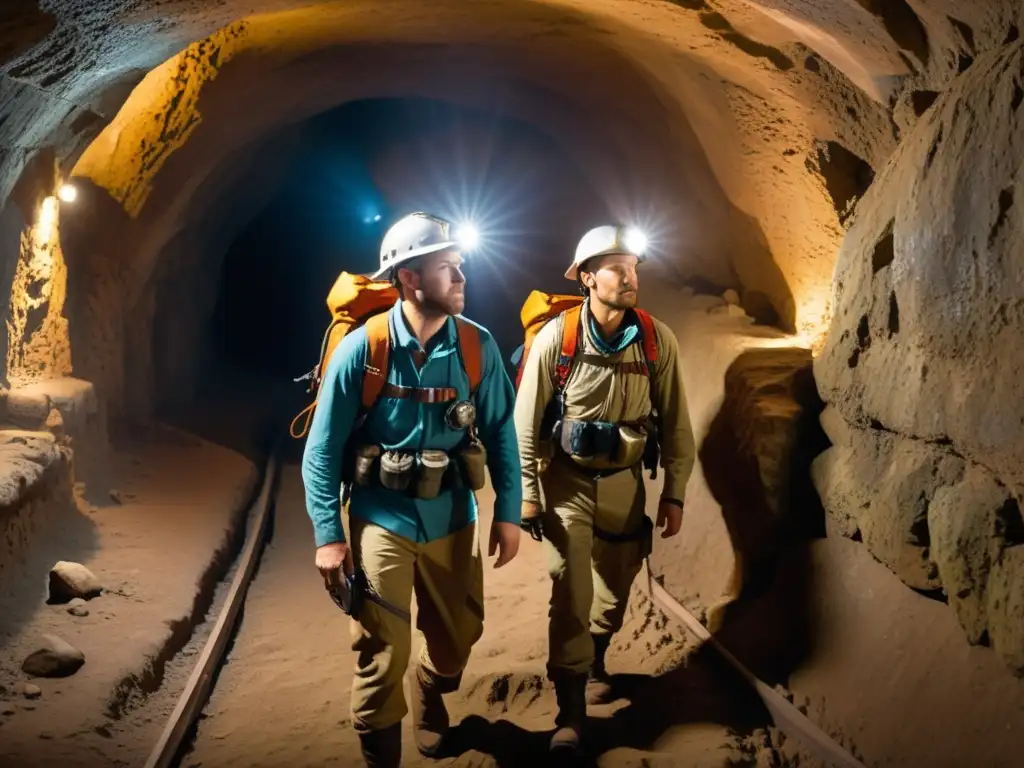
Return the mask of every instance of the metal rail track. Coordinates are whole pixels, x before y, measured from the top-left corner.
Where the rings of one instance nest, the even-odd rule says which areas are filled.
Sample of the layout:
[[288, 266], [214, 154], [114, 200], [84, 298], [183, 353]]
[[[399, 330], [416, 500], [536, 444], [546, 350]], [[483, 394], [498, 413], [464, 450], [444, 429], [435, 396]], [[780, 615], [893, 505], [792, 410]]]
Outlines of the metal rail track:
[[209, 697], [217, 671], [220, 667], [258, 561], [263, 550], [273, 507], [273, 496], [280, 467], [278, 450], [273, 450], [267, 463], [260, 492], [250, 512], [248, 532], [239, 563], [223, 606], [204, 648], [167, 725], [145, 764], [145, 768], [170, 768], [178, 760], [187, 735], [198, 718]]
[[654, 578], [649, 561], [645, 561], [646, 583], [647, 592], [652, 601], [668, 615], [678, 621], [692, 634], [703, 642], [711, 645], [755, 690], [774, 720], [776, 727], [788, 737], [800, 742], [809, 752], [836, 768], [866, 768], [789, 701], [766, 683], [760, 680], [737, 659], [683, 606], [670, 595]]
[[[187, 735], [191, 731], [208, 699], [234, 629], [256, 566], [264, 547], [273, 509], [273, 498], [280, 469], [279, 451], [274, 450], [268, 461], [260, 492], [251, 510], [246, 541], [228, 594], [209, 638], [166, 726], [145, 764], [145, 768], [171, 768], [179, 760]], [[705, 627], [654, 579], [649, 562], [645, 562], [646, 577], [643, 583], [650, 598], [664, 612], [679, 622], [694, 636], [715, 648], [740, 674], [761, 698], [778, 728], [788, 737], [800, 742], [808, 751], [836, 768], [866, 768], [780, 694], [753, 674], [707, 631]]]

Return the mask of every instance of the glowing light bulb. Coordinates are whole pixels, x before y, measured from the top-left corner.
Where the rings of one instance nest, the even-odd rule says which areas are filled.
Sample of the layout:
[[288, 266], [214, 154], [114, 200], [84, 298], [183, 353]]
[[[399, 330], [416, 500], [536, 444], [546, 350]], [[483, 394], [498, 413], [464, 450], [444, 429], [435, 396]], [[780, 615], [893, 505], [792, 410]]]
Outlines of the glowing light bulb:
[[63, 202], [72, 203], [77, 199], [77, 188], [73, 185], [69, 183], [65, 183], [59, 188], [58, 195]]

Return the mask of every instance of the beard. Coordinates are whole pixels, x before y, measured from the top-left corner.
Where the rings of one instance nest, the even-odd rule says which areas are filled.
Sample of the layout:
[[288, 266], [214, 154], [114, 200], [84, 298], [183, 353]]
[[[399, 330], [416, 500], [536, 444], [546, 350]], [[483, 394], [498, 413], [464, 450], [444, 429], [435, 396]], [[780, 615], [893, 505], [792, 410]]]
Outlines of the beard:
[[636, 289], [622, 288], [603, 295], [600, 292], [597, 297], [600, 302], [611, 309], [618, 310], [625, 310], [637, 307], [638, 295]]
[[425, 289], [420, 289], [418, 298], [424, 311], [432, 314], [453, 316], [461, 313], [465, 306], [465, 294], [463, 289], [452, 288], [447, 293], [441, 294]]

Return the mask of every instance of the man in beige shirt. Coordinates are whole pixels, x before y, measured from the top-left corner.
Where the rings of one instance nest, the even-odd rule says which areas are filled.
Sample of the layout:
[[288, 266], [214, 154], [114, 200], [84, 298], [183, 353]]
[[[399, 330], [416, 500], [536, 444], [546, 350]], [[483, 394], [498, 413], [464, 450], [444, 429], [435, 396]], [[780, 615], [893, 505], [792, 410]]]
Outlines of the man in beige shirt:
[[645, 511], [644, 467], [656, 474], [659, 454], [665, 474], [656, 523], [665, 538], [676, 535], [681, 526], [685, 488], [694, 463], [695, 448], [679, 364], [677, 340], [668, 327], [637, 307], [638, 264], [644, 260], [645, 238], [634, 229], [602, 225], [582, 238], [566, 277], [579, 283], [586, 300], [556, 317], [541, 329], [526, 353], [514, 412], [523, 472], [523, 527], [543, 542], [552, 583], [547, 676], [555, 683], [559, 712], [550, 750], [567, 756], [580, 750], [587, 704], [610, 700], [612, 691], [603, 660], [612, 636], [620, 628], [631, 586], [652, 546], [653, 526]]

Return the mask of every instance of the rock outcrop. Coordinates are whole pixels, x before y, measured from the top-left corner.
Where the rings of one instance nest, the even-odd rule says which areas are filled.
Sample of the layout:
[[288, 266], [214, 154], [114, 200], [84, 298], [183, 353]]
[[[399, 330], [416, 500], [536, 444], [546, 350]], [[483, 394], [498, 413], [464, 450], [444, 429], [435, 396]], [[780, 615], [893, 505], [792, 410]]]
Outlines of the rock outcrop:
[[1024, 160], [1024, 43], [1017, 39], [978, 58], [926, 114], [862, 201], [841, 252], [835, 275], [836, 310], [826, 347], [814, 366], [820, 393], [833, 407], [823, 421], [834, 444], [815, 464], [814, 478], [836, 530], [853, 537], [859, 533], [869, 550], [913, 588], [944, 590], [971, 643], [988, 641], [1017, 672], [1024, 674], [1024, 530], [1019, 506], [1024, 494], [1024, 218], [1018, 174]]

